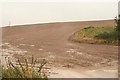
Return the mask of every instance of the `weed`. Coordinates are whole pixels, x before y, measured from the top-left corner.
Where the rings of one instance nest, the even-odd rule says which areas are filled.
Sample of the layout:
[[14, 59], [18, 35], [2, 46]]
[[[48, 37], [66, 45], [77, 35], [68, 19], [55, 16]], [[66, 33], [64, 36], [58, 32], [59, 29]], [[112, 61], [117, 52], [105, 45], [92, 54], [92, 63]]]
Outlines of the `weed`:
[[33, 56], [30, 64], [29, 64], [27, 59], [24, 60], [24, 63], [21, 62], [19, 58], [16, 63], [18, 64], [13, 64], [10, 60], [9, 58], [6, 62], [8, 64], [6, 66], [8, 67], [6, 68], [3, 67], [2, 76], [4, 78], [25, 78], [23, 79], [32, 78], [41, 78], [42, 80], [46, 80], [47, 78], [47, 77], [43, 70], [42, 70], [44, 65], [46, 64], [46, 60], [44, 58], [40, 64], [39, 66], [38, 64], [39, 67], [34, 66], [36, 65], [36, 59], [33, 58]]

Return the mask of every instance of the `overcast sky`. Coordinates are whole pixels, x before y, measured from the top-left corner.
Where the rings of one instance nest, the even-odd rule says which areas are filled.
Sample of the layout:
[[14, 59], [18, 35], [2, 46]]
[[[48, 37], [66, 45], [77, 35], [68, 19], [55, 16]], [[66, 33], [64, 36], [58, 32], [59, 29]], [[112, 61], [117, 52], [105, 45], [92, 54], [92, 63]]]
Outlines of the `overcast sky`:
[[118, 13], [118, 3], [115, 1], [109, 1], [103, 2], [102, 0], [98, 2], [97, 1], [81, 2], [48, 2], [3, 2], [2, 5], [2, 11], [0, 11], [1, 12], [2, 20], [2, 26], [5, 26], [9, 24], [10, 21], [11, 23], [11, 25], [15, 25], [32, 24], [40, 23], [57, 22], [80, 21], [99, 20], [114, 19], [115, 15], [116, 17]]

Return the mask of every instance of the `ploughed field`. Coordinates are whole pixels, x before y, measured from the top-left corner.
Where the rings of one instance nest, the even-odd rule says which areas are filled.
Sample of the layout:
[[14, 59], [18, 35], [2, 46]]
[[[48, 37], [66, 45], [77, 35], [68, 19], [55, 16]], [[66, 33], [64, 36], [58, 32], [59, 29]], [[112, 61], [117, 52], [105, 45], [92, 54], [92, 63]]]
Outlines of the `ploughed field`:
[[[93, 21], [79, 22], [51, 23], [42, 24], [26, 25], [16, 26], [6, 27], [2, 28], [3, 34], [2, 32], [3, 52], [3, 56], [10, 56], [12, 61], [16, 61], [14, 60], [18, 58], [23, 59], [25, 56], [25, 58], [30, 59], [32, 55], [39, 60], [43, 59], [43, 58], [47, 60], [47, 67], [49, 67], [49, 73], [53, 73], [51, 77], [70, 77], [70, 75], [74, 75], [71, 77], [117, 77], [117, 69], [118, 63], [117, 65], [118, 59], [118, 46], [106, 45], [90, 44], [80, 43], [69, 41], [69, 37], [74, 33], [80, 29], [81, 29], [87, 26], [110, 26], [114, 26], [115, 24], [113, 20], [108, 20], [106, 21]], [[93, 74], [92, 74], [88, 72], [81, 75], [81, 71], [85, 72], [83, 71], [93, 71]], [[98, 75], [93, 75], [97, 73]], [[104, 73], [105, 74], [101, 75], [100, 74]]]

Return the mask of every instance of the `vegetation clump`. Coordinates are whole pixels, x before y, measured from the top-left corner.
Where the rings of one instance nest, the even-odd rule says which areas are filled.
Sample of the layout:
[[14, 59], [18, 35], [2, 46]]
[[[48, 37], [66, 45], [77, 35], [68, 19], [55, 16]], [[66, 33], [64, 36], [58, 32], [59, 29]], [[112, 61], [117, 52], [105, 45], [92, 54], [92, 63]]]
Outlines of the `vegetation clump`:
[[[43, 67], [46, 63], [46, 61], [44, 58], [40, 64], [39, 66], [36, 61], [38, 61], [32, 57], [31, 62], [30, 64], [29, 64], [27, 59], [24, 60], [24, 63], [19, 60], [21, 59], [18, 59], [16, 63], [18, 64], [15, 64], [13, 63], [8, 59], [9, 60], [5, 62], [7, 63], [6, 68], [4, 67], [3, 66], [2, 74], [3, 80], [7, 79], [8, 78], [22, 78], [26, 80], [26, 79], [31, 78], [31, 79], [38, 78], [42, 80], [47, 80], [47, 77], [44, 71], [43, 72]], [[38, 67], [35, 66], [37, 63]]]
[[117, 17], [115, 17], [116, 29], [118, 31], [120, 31], [120, 14], [117, 19]]
[[82, 29], [80, 29], [80, 30], [76, 32], [71, 36], [70, 37], [69, 39], [73, 41], [82, 43], [86, 43], [97, 44], [95, 43], [100, 44], [107, 44], [118, 45], [118, 40], [119, 42], [118, 37], [118, 35], [120, 35], [117, 30], [113, 29], [115, 28], [113, 27], [108, 26], [100, 27], [88, 26], [90, 27], [86, 27]]
[[[120, 43], [120, 13], [118, 17], [119, 18], [115, 17], [116, 26], [116, 30], [118, 33], [118, 40]], [[119, 42], [118, 44], [120, 44]]]

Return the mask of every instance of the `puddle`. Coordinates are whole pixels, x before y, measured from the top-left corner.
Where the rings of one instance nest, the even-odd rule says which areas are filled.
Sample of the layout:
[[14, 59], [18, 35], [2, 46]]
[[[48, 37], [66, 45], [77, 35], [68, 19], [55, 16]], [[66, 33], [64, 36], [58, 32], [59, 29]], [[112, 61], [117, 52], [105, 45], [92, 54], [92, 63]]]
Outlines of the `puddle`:
[[80, 52], [76, 52], [76, 54], [78, 54], [82, 55], [84, 53]]
[[30, 45], [28, 46], [34, 47], [36, 45]]
[[9, 45], [9, 43], [4, 43], [4, 45]]
[[69, 53], [73, 53], [77, 51], [74, 49], [70, 49], [65, 52]]
[[41, 51], [44, 49], [40, 48], [41, 49], [37, 49]]

